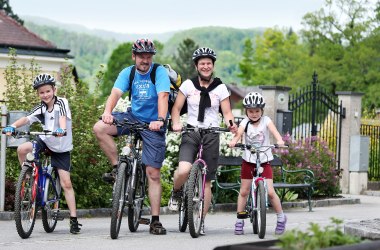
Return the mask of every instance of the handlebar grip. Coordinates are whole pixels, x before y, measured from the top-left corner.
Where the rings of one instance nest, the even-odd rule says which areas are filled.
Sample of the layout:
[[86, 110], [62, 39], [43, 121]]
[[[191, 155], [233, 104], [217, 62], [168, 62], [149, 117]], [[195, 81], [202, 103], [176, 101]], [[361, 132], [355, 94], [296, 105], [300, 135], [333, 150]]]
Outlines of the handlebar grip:
[[229, 120], [230, 127], [231, 126], [233, 126], [233, 124], [232, 120]]
[[237, 143], [236, 145], [235, 143], [235, 147], [244, 148], [246, 147], [246, 145], [241, 143]]

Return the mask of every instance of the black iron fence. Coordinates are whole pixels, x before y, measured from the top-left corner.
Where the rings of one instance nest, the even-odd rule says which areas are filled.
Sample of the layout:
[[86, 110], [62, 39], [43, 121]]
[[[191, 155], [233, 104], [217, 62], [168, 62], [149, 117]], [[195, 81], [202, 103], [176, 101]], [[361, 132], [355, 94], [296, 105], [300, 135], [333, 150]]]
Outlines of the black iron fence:
[[362, 124], [360, 128], [360, 131], [361, 135], [370, 137], [370, 151], [369, 162], [368, 179], [371, 181], [380, 181], [380, 126], [376, 125], [366, 125]]
[[342, 120], [345, 116], [345, 109], [339, 101], [337, 96], [329, 93], [321, 86], [318, 83], [318, 78], [316, 73], [314, 73], [312, 83], [289, 97], [289, 110], [293, 112], [293, 124], [292, 135], [294, 139], [304, 139], [313, 136], [317, 136], [327, 143], [331, 151], [334, 152], [337, 163], [337, 169], [340, 169], [341, 131]]

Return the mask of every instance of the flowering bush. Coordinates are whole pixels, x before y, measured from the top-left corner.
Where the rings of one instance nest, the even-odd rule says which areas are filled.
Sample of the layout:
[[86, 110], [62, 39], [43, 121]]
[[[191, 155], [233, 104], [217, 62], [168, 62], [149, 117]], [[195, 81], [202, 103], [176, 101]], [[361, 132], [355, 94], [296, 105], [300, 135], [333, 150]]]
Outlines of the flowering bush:
[[[283, 163], [287, 168], [295, 170], [300, 169], [308, 169], [313, 171], [315, 177], [314, 190], [314, 195], [335, 196], [340, 193], [339, 180], [339, 172], [336, 168], [337, 164], [334, 154], [329, 148], [326, 142], [317, 137], [309, 137], [302, 140], [292, 141], [290, 136], [286, 135], [283, 139], [285, 143], [289, 145], [289, 149], [285, 150], [281, 149], [280, 156]], [[292, 181], [299, 182], [303, 180], [294, 180]]]

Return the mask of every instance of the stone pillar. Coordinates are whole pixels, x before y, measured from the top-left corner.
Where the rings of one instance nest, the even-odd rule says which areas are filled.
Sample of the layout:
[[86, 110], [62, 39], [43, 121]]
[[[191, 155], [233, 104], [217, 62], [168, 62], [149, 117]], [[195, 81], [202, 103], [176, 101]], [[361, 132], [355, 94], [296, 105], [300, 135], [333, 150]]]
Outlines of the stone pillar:
[[260, 89], [262, 94], [265, 99], [266, 104], [265, 109], [265, 115], [269, 116], [273, 121], [276, 125], [277, 114], [277, 110], [288, 110], [289, 95], [290, 87], [280, 86], [259, 86]]
[[340, 103], [341, 101], [343, 106], [346, 110], [345, 117], [342, 121], [341, 133], [341, 158], [340, 167], [342, 171], [342, 176], [340, 184], [341, 189], [344, 194], [350, 193], [355, 194], [361, 193], [367, 185], [367, 173], [363, 172], [350, 172], [350, 140], [351, 136], [356, 135], [360, 135], [361, 117], [361, 101], [363, 93], [346, 91], [342, 92], [336, 92]]
[[[259, 86], [260, 89], [262, 94], [265, 99], [266, 105], [264, 110], [264, 114], [270, 117], [275, 125], [277, 125], [277, 111], [280, 110], [284, 111], [288, 111], [289, 93], [291, 89], [290, 87], [282, 86]], [[280, 133], [281, 133], [280, 129], [281, 128], [277, 127]], [[271, 140], [273, 143], [273, 138], [271, 135]]]

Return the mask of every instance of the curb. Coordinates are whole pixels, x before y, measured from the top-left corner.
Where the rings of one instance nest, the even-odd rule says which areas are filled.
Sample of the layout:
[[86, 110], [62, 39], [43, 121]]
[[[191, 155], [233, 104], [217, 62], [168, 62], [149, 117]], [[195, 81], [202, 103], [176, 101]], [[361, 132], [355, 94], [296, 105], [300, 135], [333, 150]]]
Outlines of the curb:
[[[312, 207], [323, 207], [340, 205], [357, 204], [361, 203], [359, 198], [329, 198], [331, 199], [319, 200], [312, 200]], [[96, 208], [92, 209], [77, 209], [77, 216], [80, 218], [110, 217], [111, 212], [111, 208]], [[211, 213], [222, 212], [235, 212], [237, 204], [235, 203], [225, 203], [223, 204], [215, 204], [215, 207], [210, 207]], [[302, 208], [308, 209], [308, 201], [299, 201], [297, 202], [283, 202], [282, 205], [283, 209]], [[14, 212], [7, 211], [5, 212], [0, 212], [0, 220], [14, 220]], [[177, 212], [170, 211], [166, 205], [165, 207], [161, 207], [160, 211], [160, 215], [177, 214]], [[69, 210], [62, 210], [61, 213], [65, 218], [69, 218]], [[143, 215], [150, 215], [150, 209], [148, 208], [143, 210]], [[36, 216], [40, 217], [40, 210]]]

